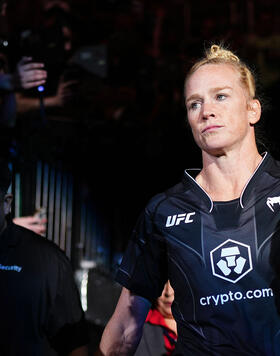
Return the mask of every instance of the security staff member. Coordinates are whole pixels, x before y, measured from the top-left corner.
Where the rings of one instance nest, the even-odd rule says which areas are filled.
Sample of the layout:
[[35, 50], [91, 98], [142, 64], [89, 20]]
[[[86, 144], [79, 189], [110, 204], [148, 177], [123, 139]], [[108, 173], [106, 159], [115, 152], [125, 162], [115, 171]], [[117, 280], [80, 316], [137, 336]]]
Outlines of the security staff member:
[[12, 200], [12, 194], [6, 194], [11, 181], [11, 174], [5, 161], [0, 161], [0, 284], [1, 288], [0, 297], [0, 356], [44, 356], [44, 351], [49, 345], [60, 355], [87, 356], [88, 329], [80, 303], [79, 296], [73, 277], [70, 263], [63, 251], [52, 242], [24, 228], [7, 221], [7, 215], [9, 214]]

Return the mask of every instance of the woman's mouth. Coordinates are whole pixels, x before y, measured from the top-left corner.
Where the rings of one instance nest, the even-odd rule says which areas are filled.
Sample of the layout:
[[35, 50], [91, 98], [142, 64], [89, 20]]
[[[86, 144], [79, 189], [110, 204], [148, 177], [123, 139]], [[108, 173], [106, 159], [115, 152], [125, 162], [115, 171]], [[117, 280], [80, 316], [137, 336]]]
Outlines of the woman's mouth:
[[219, 125], [210, 125], [206, 127], [202, 130], [202, 133], [214, 131], [221, 128], [223, 126]]

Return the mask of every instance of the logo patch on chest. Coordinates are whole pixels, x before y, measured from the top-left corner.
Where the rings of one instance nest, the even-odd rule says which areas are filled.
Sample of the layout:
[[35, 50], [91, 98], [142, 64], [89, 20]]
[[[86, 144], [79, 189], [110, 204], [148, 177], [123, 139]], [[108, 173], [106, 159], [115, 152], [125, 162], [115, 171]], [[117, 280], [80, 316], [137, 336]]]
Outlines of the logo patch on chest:
[[252, 270], [252, 262], [250, 246], [233, 240], [229, 239], [221, 244], [210, 252], [210, 256], [212, 271], [213, 275], [219, 278], [235, 283], [245, 276], [248, 273]]
[[182, 223], [188, 224], [193, 222], [193, 218], [195, 214], [195, 212], [190, 212], [192, 213], [185, 213], [168, 216], [166, 222], [166, 227], [172, 227], [170, 226], [178, 225]]
[[268, 197], [266, 203], [270, 210], [273, 212], [275, 211], [274, 205], [277, 204], [280, 206], [280, 196], [276, 197]]

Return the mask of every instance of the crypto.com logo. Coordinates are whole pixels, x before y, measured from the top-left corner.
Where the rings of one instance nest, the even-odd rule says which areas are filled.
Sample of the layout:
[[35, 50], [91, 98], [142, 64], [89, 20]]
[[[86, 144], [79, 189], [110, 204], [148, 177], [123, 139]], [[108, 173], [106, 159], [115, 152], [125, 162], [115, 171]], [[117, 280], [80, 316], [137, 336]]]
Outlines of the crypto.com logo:
[[252, 270], [252, 263], [250, 247], [251, 246], [229, 239], [221, 244], [210, 252], [210, 256], [213, 275], [219, 278], [235, 283], [245, 276], [248, 273]]

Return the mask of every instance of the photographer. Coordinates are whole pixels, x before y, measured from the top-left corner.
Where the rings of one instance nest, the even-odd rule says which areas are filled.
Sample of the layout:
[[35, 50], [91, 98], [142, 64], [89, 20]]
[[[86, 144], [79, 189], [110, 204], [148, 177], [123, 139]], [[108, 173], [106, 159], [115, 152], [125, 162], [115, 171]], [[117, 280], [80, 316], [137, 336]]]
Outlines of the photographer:
[[17, 112], [20, 114], [32, 111], [35, 111], [35, 116], [38, 109], [55, 109], [47, 112], [58, 114], [65, 113], [65, 107], [73, 95], [73, 88], [77, 82], [72, 78], [66, 78], [65, 71], [70, 57], [72, 53], [72, 39], [71, 18], [69, 5], [64, 7], [64, 2], [58, 1], [46, 1], [42, 7], [42, 17], [40, 27], [34, 28], [28, 26], [20, 31], [18, 47], [20, 55], [27, 55], [37, 59], [36, 61], [43, 61], [48, 71], [48, 80], [45, 86], [40, 89], [42, 94], [38, 94], [38, 90], [33, 90], [17, 93], [16, 97], [17, 105]]
[[[0, 123], [5, 126], [12, 127], [15, 125], [16, 111], [16, 101], [14, 93], [23, 90], [25, 90], [45, 84], [47, 76], [47, 72], [44, 68], [44, 63], [40, 62], [33, 62], [31, 57], [22, 57], [17, 64], [14, 72], [10, 73], [9, 68], [8, 61], [3, 50], [0, 50], [0, 101]], [[5, 0], [0, 2], [0, 15], [2, 26], [4, 26], [7, 6], [7, 1]], [[2, 41], [4, 47], [6, 41]]]

